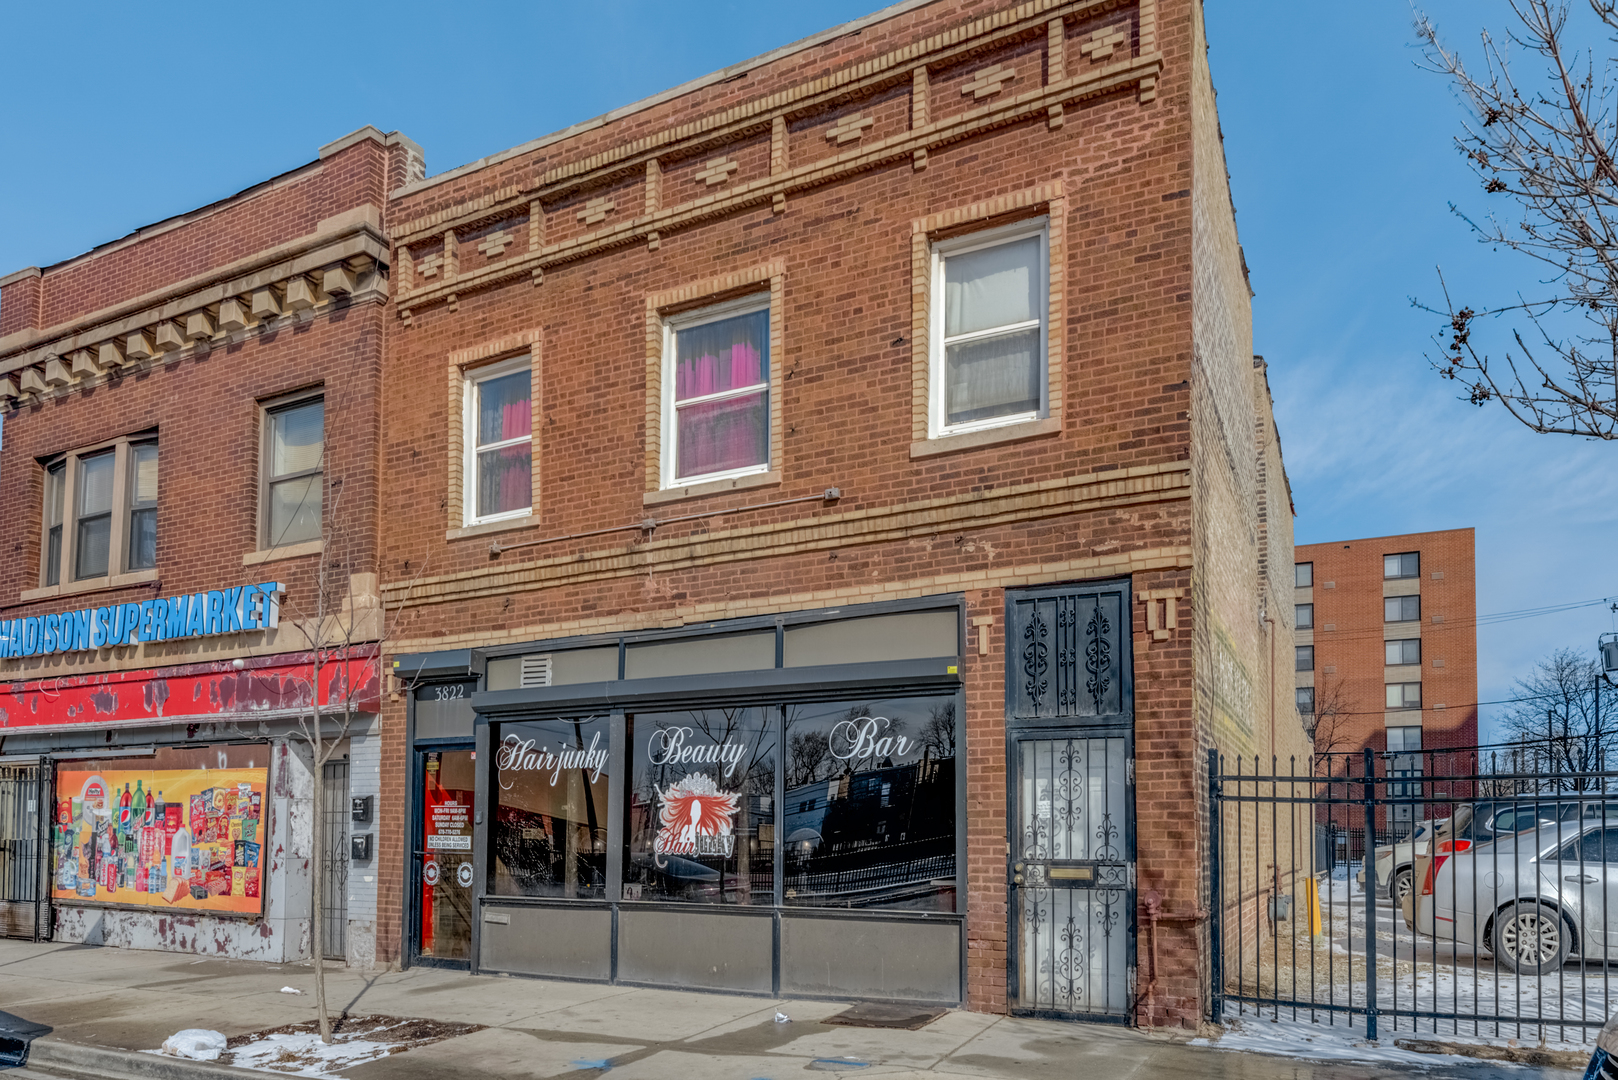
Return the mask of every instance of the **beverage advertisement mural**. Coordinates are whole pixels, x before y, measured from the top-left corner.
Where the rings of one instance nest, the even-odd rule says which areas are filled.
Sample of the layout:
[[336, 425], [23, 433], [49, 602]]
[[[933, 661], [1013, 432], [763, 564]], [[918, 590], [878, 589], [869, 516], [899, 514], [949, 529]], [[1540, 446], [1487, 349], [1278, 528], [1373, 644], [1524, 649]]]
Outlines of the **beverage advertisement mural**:
[[154, 769], [109, 762], [65, 763], [58, 766], [52, 856], [52, 896], [59, 902], [92, 902], [245, 914], [261, 913], [267, 818], [266, 767]]

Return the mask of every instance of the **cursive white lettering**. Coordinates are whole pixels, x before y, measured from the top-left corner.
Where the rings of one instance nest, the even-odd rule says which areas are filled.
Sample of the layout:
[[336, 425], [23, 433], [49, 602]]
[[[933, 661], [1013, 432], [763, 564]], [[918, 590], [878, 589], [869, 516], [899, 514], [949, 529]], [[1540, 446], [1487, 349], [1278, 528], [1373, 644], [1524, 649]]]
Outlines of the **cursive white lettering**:
[[690, 745], [694, 730], [688, 726], [655, 730], [648, 740], [649, 762], [654, 765], [723, 764], [725, 777], [730, 777], [746, 752], [742, 744], [728, 742], [705, 745]]
[[840, 760], [855, 760], [871, 757], [886, 759], [896, 755], [902, 758], [910, 753], [913, 742], [900, 734], [886, 735], [878, 734], [892, 725], [892, 721], [885, 717], [868, 717], [857, 720], [843, 720], [834, 725], [830, 737], [830, 752]]

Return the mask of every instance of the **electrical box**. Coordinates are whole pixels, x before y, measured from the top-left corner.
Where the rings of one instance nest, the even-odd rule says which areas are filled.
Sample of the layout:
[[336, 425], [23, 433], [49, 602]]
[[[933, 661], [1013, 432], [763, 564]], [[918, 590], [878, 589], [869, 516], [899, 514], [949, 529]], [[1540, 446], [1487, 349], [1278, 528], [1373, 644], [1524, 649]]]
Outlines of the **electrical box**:
[[368, 862], [371, 857], [371, 833], [350, 835], [350, 862]]
[[371, 821], [372, 811], [372, 795], [351, 797], [351, 820], [356, 823], [367, 823]]

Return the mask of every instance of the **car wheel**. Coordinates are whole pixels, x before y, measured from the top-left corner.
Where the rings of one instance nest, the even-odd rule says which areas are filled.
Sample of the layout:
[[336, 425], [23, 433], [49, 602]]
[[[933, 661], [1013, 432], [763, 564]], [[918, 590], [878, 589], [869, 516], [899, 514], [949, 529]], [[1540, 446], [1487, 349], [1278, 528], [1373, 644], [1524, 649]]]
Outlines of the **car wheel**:
[[1571, 943], [1571, 929], [1559, 913], [1546, 906], [1529, 902], [1523, 902], [1503, 908], [1495, 918], [1491, 937], [1492, 951], [1502, 964], [1514, 972], [1526, 975], [1540, 975], [1552, 973], [1561, 968], [1569, 952]]
[[1396, 903], [1401, 904], [1405, 898], [1412, 891], [1413, 883], [1413, 868], [1405, 867], [1396, 871], [1390, 887], [1390, 896]]

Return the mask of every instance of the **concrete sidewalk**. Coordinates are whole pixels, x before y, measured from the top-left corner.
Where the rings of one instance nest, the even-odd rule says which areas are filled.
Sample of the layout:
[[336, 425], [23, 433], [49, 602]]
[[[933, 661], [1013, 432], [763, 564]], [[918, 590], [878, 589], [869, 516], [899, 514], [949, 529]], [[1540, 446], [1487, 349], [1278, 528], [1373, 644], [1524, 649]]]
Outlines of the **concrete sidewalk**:
[[[951, 1011], [917, 1031], [832, 1026], [820, 1022], [849, 1003], [786, 1000], [487, 976], [427, 968], [364, 974], [337, 968], [326, 975], [332, 1009], [487, 1025], [483, 1030], [342, 1070], [352, 1080], [473, 1077], [611, 1077], [615, 1080], [757, 1080], [816, 1075], [907, 1077], [965, 1076], [1030, 1080], [1098, 1076], [1110, 1080], [1235, 1080], [1343, 1080], [1409, 1072], [1357, 1064], [1324, 1065], [1185, 1045], [1185, 1039], [1112, 1027], [1029, 1020]], [[210, 1028], [231, 1036], [314, 1018], [312, 970], [306, 965], [274, 965], [110, 948], [0, 941], [0, 1025], [29, 1023], [50, 1028], [42, 1040], [129, 1050], [153, 1050], [179, 1028]], [[1487, 1080], [1571, 1074], [1482, 1065], [1438, 1066], [1425, 1075]], [[790, 1024], [773, 1021], [778, 1009], [791, 1017]], [[285, 985], [305, 991], [301, 996], [279, 992]]]

